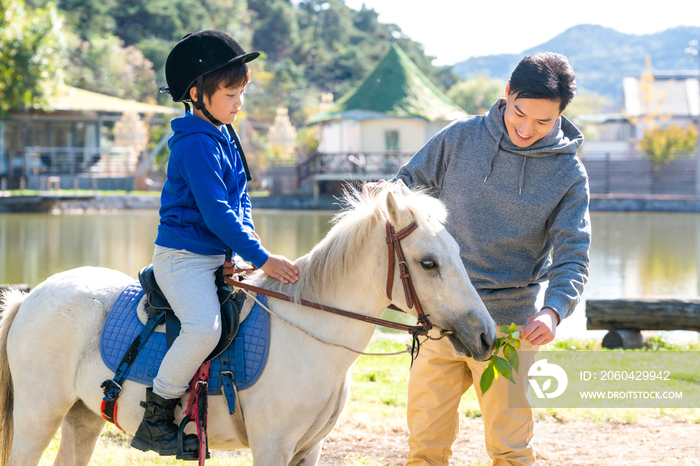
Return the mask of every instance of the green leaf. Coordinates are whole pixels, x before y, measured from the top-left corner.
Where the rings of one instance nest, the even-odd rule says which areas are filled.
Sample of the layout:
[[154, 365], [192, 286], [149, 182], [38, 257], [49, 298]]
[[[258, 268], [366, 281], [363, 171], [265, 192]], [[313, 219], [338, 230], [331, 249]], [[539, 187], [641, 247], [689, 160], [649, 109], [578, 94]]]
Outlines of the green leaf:
[[495, 343], [494, 348], [493, 354], [497, 354], [499, 349], [504, 346], [506, 342], [506, 338], [504, 337], [500, 337], [498, 338], [497, 338]]
[[[519, 369], [519, 357], [517, 353], [516, 349], [512, 344], [507, 344], [504, 348], [504, 355], [507, 360], [511, 366], [515, 371], [517, 373]], [[515, 342], [520, 343], [516, 340]]]
[[501, 332], [503, 333], [510, 334], [509, 329], [507, 326], [505, 326], [501, 328]]
[[521, 346], [521, 342], [518, 340], [516, 339], [511, 342], [512, 346], [516, 349], [519, 349]]
[[495, 366], [493, 359], [487, 366], [481, 378], [480, 382], [480, 386], [482, 393], [482, 395], [486, 393], [491, 386], [494, 380], [498, 377], [498, 373]]
[[515, 323], [511, 323], [511, 324], [508, 329], [509, 330], [508, 333], [511, 334], [517, 330], [517, 327]]
[[497, 356], [496, 365], [499, 373], [505, 377], [514, 384], [515, 382], [513, 378], [511, 369], [510, 365], [506, 359]]

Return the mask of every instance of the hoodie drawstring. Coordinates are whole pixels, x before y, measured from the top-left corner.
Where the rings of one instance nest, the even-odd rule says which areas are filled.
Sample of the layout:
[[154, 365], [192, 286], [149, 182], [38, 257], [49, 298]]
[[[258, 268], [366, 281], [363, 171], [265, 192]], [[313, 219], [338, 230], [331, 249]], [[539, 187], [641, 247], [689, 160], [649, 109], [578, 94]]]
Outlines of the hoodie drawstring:
[[487, 181], [492, 171], [493, 165], [494, 160], [500, 146], [500, 144], [503, 138], [504, 134], [502, 133], [500, 137], [495, 146], [495, 149], [490, 160], [488, 174], [487, 172], [486, 176], [484, 180], [484, 184]]
[[523, 194], [522, 193], [522, 189], [524, 185], [524, 181], [525, 169], [527, 160], [527, 156], [523, 154], [523, 161], [520, 178], [519, 185], [519, 195]]
[[[502, 134], [498, 141], [489, 163], [489, 169], [483, 182], [486, 183], [492, 172], [494, 160], [500, 146], [500, 144], [503, 138], [504, 134]], [[520, 176], [518, 192], [520, 196], [522, 193], [522, 189], [524, 185], [524, 178], [527, 159], [527, 155], [523, 155], [523, 162]]]

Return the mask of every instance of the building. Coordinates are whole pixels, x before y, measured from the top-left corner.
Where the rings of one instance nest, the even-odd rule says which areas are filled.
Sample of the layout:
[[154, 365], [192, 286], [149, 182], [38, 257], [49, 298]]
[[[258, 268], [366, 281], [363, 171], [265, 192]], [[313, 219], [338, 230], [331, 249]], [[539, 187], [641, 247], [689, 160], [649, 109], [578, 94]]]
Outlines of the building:
[[619, 113], [592, 115], [580, 115], [575, 118], [575, 123], [590, 131], [583, 131], [587, 138], [583, 148], [584, 158], [599, 158], [607, 155], [614, 157], [643, 156], [637, 148], [637, 144], [647, 130], [656, 127], [664, 127], [672, 124], [684, 127], [697, 123], [700, 116], [700, 73], [696, 71], [653, 71], [649, 68], [639, 77], [628, 76], [623, 79], [623, 91]]
[[328, 153], [375, 152], [401, 152], [414, 153], [438, 131], [455, 119], [466, 116], [465, 112], [436, 87], [397, 45], [393, 44], [388, 53], [360, 85], [339, 99], [329, 111], [317, 114], [309, 122], [321, 126], [321, 138], [319, 142], [319, 151]]
[[[153, 124], [166, 122], [171, 118], [182, 113], [181, 109], [148, 104], [117, 98], [72, 87], [67, 87], [49, 102], [54, 111], [49, 112], [33, 109], [0, 122], [0, 175], [9, 188], [25, 187], [31, 189], [61, 188], [66, 189], [128, 189], [129, 181], [133, 187], [133, 178], [143, 151], [147, 148], [150, 136], [149, 126]], [[125, 185], [117, 179], [124, 179], [132, 177]]]
[[465, 112], [440, 91], [397, 45], [392, 44], [387, 54], [361, 84], [332, 104], [328, 95], [324, 96], [322, 111], [311, 118], [308, 124], [318, 126], [320, 135], [318, 153], [301, 162], [299, 169], [300, 184], [314, 179], [314, 192], [318, 194], [321, 182], [327, 181], [376, 179], [393, 173], [441, 129], [456, 119], [467, 116]]
[[591, 193], [609, 195], [696, 195], [700, 186], [698, 162], [691, 152], [668, 163], [654, 165], [645, 153], [639, 149], [639, 142], [648, 130], [673, 125], [684, 127], [697, 124], [700, 117], [700, 74], [696, 71], [652, 71], [648, 62], [647, 69], [640, 77], [624, 77], [620, 112], [615, 114], [583, 115], [577, 116], [574, 121], [582, 130], [586, 138], [580, 154], [589, 176]]

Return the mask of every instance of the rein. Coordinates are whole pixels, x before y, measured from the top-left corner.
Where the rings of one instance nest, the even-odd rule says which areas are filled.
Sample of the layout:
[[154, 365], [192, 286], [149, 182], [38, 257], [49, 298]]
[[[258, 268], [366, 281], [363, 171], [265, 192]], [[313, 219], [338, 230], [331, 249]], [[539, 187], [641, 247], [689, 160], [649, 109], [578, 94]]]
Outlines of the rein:
[[[428, 337], [428, 333], [433, 327], [423, 310], [412, 282], [400, 241], [417, 229], [417, 223], [414, 221], [405, 228], [397, 232], [389, 220], [386, 221], [386, 242], [388, 246], [388, 254], [387, 297], [391, 300], [396, 259], [398, 259], [399, 275], [403, 285], [406, 302], [409, 308], [416, 307], [418, 325], [407, 325], [348, 311], [302, 299], [296, 299], [286, 294], [264, 289], [238, 280], [234, 275], [249, 272], [250, 268], [239, 269], [235, 267], [228, 252], [223, 270], [225, 282], [235, 287], [269, 296], [281, 300], [297, 304], [368, 323], [407, 332], [413, 336], [413, 348], [415, 348], [419, 334]], [[407, 312], [390, 303], [388, 308], [401, 312]]]

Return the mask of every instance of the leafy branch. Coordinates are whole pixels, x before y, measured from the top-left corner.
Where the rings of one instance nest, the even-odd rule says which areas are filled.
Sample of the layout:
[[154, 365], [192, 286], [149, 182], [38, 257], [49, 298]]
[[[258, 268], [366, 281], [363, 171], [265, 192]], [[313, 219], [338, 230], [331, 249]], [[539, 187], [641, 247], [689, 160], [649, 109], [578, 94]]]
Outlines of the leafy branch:
[[[507, 336], [497, 338], [493, 354], [490, 358], [489, 362], [480, 380], [480, 387], [483, 395], [485, 394], [495, 380], [501, 375], [507, 378], [510, 382], [515, 383], [513, 376], [513, 371], [518, 372], [519, 366], [519, 357], [516, 350], [520, 348], [521, 344], [519, 339], [520, 333], [513, 322], [509, 327], [503, 327], [502, 331]], [[502, 350], [503, 357], [497, 355]]]

